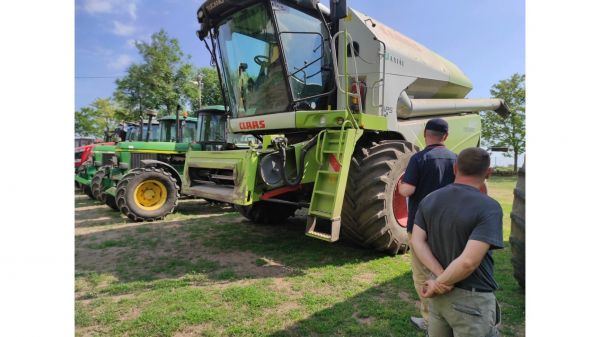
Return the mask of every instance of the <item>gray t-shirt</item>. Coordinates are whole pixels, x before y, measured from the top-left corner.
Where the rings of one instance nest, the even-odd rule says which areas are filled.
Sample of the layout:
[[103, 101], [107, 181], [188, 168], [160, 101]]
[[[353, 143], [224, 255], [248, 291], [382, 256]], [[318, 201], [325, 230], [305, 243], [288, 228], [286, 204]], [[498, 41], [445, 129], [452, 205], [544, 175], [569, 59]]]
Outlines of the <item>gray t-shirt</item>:
[[415, 218], [415, 224], [424, 230], [427, 234], [427, 242], [433, 254], [440, 263], [444, 269], [464, 251], [468, 240], [476, 240], [490, 244], [490, 248], [477, 269], [464, 280], [456, 284], [457, 287], [468, 289], [473, 288], [485, 291], [497, 290], [498, 286], [493, 277], [494, 264], [491, 250], [503, 247], [502, 224], [502, 209], [498, 202], [471, 186], [455, 183], [433, 192], [422, 200]]

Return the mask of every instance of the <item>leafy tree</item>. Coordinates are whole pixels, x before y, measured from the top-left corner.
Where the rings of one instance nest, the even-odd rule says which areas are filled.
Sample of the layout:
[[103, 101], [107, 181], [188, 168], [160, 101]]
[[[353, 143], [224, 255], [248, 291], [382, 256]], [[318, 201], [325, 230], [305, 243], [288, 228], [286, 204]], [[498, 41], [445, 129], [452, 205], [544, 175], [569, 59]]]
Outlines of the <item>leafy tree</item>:
[[99, 134], [98, 128], [94, 121], [95, 118], [94, 115], [95, 112], [93, 108], [89, 107], [82, 107], [80, 110], [75, 112], [75, 132], [80, 135], [85, 136], [90, 136], [94, 135], [94, 136]]
[[[198, 72], [202, 77], [202, 106], [217, 105], [223, 105], [223, 100], [218, 75], [216, 69], [207, 67], [203, 67], [198, 70]], [[186, 92], [186, 95], [190, 100], [194, 111], [199, 109], [198, 93], [198, 89], [197, 87], [189, 92]]]
[[487, 146], [500, 146], [509, 148], [510, 153], [503, 154], [508, 157], [512, 155], [514, 159], [513, 171], [517, 172], [517, 159], [520, 154], [524, 153], [525, 149], [525, 102], [526, 98], [525, 79], [525, 75], [516, 73], [512, 75], [509, 79], [502, 80], [492, 86], [489, 93], [494, 97], [504, 99], [511, 112], [510, 116], [503, 118], [491, 110], [482, 113], [482, 138]]
[[211, 68], [202, 68], [198, 69], [189, 62], [190, 56], [184, 54], [180, 47], [177, 39], [169, 37], [166, 31], [162, 30], [152, 35], [150, 42], [136, 42], [136, 46], [143, 61], [138, 64], [132, 64], [127, 70], [127, 74], [116, 81], [117, 87], [114, 96], [128, 120], [137, 120], [144, 117], [144, 112], [148, 109], [157, 110], [162, 115], [174, 113], [179, 105], [183, 108], [189, 108], [193, 111], [199, 108], [197, 77], [198, 72], [203, 75], [202, 105], [222, 104], [220, 86], [216, 70]]
[[[117, 82], [119, 92], [117, 96], [121, 97], [125, 96], [129, 97], [129, 109], [134, 104], [142, 107], [141, 112], [145, 109], [155, 109], [165, 114], [174, 113], [178, 106], [184, 106], [192, 104], [192, 98], [187, 96], [198, 89], [193, 82], [196, 74], [195, 67], [189, 63], [190, 56], [184, 54], [180, 47], [177, 39], [169, 37], [165, 30], [152, 34], [150, 43], [142, 42], [136, 42], [136, 46], [143, 60], [142, 64], [131, 66], [128, 70], [128, 75], [122, 80]], [[138, 103], [132, 103], [137, 99]]]
[[124, 119], [124, 115], [120, 112], [114, 102], [109, 98], [98, 98], [87, 107], [84, 107], [75, 113], [75, 130], [82, 134], [98, 136], [103, 136], [105, 140], [109, 140], [112, 132], [117, 126], [119, 122]]
[[126, 77], [116, 80], [117, 88], [113, 95], [118, 103], [120, 109], [126, 120], [131, 121], [137, 120], [144, 117], [144, 110], [153, 105], [152, 100], [151, 93], [145, 86], [147, 81], [143, 80], [146, 72], [143, 65], [133, 64], [128, 68]]

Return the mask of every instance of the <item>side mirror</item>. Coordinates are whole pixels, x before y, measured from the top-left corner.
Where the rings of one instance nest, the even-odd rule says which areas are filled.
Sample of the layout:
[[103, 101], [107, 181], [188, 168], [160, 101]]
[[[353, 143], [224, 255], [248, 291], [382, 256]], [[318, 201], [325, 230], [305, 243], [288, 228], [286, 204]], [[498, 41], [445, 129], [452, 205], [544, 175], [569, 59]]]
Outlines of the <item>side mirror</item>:
[[341, 19], [347, 17], [348, 13], [347, 1], [345, 0], [330, 0], [331, 17], [332, 21]]

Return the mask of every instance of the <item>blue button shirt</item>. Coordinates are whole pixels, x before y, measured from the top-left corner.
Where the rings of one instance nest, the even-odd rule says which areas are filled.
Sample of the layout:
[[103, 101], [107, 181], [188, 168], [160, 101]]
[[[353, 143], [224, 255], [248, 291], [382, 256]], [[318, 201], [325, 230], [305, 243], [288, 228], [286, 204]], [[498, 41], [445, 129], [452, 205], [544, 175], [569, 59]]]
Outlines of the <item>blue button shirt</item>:
[[409, 197], [408, 208], [407, 231], [411, 234], [414, 224], [414, 220], [421, 200], [430, 193], [449, 184], [453, 183], [455, 178], [453, 170], [453, 166], [458, 156], [441, 144], [433, 144], [412, 156], [410, 160], [402, 180], [407, 183], [416, 187], [414, 194]]

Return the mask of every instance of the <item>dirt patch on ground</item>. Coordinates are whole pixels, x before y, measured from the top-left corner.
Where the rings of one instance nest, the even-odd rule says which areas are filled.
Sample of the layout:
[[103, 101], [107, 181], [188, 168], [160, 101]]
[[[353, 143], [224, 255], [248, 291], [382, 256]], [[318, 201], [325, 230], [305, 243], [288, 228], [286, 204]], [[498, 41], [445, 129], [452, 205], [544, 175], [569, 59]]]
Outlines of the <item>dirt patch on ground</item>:
[[[217, 262], [223, 267], [232, 269], [236, 274], [241, 276], [262, 277], [278, 277], [285, 276], [291, 273], [292, 271], [284, 265], [250, 252], [223, 252], [215, 253], [203, 252], [202, 256], [207, 259]], [[264, 261], [264, 264], [260, 262], [258, 261]]]
[[192, 326], [188, 326], [177, 332], [172, 336], [174, 337], [193, 337], [202, 336], [204, 331], [211, 329], [212, 325], [213, 324], [207, 323], [203, 324], [201, 324]]
[[360, 282], [365, 283], [369, 283], [369, 284], [373, 282], [375, 278], [376, 274], [372, 272], [366, 272], [368, 273], [363, 273], [354, 277], [354, 279]]

